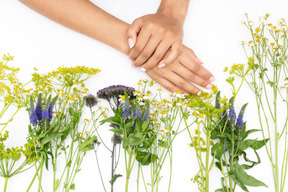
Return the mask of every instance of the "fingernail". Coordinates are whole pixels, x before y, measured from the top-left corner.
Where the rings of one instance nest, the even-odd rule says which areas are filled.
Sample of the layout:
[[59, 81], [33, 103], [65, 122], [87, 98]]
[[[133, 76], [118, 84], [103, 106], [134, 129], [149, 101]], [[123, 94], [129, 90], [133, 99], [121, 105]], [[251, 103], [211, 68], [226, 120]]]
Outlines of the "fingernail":
[[209, 79], [210, 82], [214, 82], [215, 81], [215, 77], [213, 76], [212, 75]]
[[141, 69], [140, 67], [140, 71], [145, 72], [146, 72], [146, 69], [142, 67]]
[[210, 82], [206, 87], [206, 89], [210, 89], [208, 90], [212, 89], [212, 85], [213, 86]]
[[133, 38], [128, 38], [128, 44], [131, 50], [132, 47], [133, 49], [134, 44], [133, 40], [131, 39]]
[[166, 66], [166, 64], [165, 63], [161, 63], [157, 66], [160, 68], [162, 68]]
[[204, 63], [199, 57], [198, 59], [201, 64], [203, 64]]

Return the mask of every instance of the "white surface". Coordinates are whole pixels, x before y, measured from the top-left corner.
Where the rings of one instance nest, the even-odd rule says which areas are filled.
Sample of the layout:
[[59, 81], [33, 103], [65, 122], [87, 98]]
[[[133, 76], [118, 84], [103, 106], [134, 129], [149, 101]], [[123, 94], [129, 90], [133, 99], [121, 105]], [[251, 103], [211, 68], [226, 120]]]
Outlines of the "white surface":
[[[84, 65], [98, 68], [103, 71], [93, 79], [90, 88], [94, 93], [99, 89], [112, 84], [122, 84], [134, 86], [140, 78], [147, 78], [144, 73], [132, 68], [127, 57], [119, 52], [96, 41], [59, 25], [34, 12], [17, 1], [9, 0], [0, 0], [0, 55], [8, 53], [16, 57], [12, 65], [21, 67], [20, 78], [24, 81], [29, 79], [34, 67], [38, 68], [40, 72], [47, 72], [62, 65], [69, 66]], [[204, 61], [207, 68], [215, 74], [216, 83], [226, 95], [230, 94], [228, 86], [225, 82], [226, 74], [222, 73], [224, 67], [234, 63], [245, 62], [245, 58], [240, 44], [241, 40], [248, 40], [249, 34], [241, 22], [244, 18], [243, 13], [247, 12], [254, 21], [266, 13], [270, 13], [273, 21], [283, 17], [288, 20], [288, 1], [248, 0], [235, 1], [231, 0], [193, 0], [190, 4], [189, 11], [185, 25], [185, 34], [184, 43], [193, 49], [198, 56]], [[193, 150], [188, 147], [189, 140], [185, 134], [176, 140], [174, 150], [174, 163], [172, 192], [180, 192], [197, 191], [197, 186], [190, 181], [197, 171], [197, 165]], [[136, 18], [142, 15], [155, 12], [160, 1], [150, 0], [96, 0], [97, 5], [123, 20], [130, 23]], [[103, 191], [96, 167], [94, 153], [89, 153], [84, 161], [81, 172], [76, 177], [76, 192]], [[262, 160], [261, 164], [252, 169], [250, 173], [270, 186], [270, 189], [262, 188], [249, 188], [254, 192], [273, 192], [273, 180], [265, 149], [261, 149], [260, 153]], [[7, 191], [20, 192], [25, 191], [32, 177], [34, 170], [31, 170], [10, 179]], [[24, 144], [25, 140], [27, 125], [16, 123], [9, 127], [11, 144], [16, 145]], [[254, 128], [258, 126], [251, 102], [247, 111], [246, 119], [250, 128]], [[211, 173], [211, 191], [215, 190], [218, 186], [220, 175], [215, 168]], [[249, 101], [254, 101], [252, 97], [242, 92], [242, 102], [235, 108], [239, 110], [241, 105]], [[51, 191], [51, 181], [44, 174], [44, 191]], [[124, 176], [116, 184], [116, 192], [124, 191]], [[102, 159], [102, 163], [107, 161], [110, 166], [110, 157], [107, 153]], [[17, 116], [23, 120], [28, 122], [25, 112]], [[0, 178], [0, 189], [2, 189], [4, 180]], [[163, 179], [162, 186], [166, 185], [167, 180]], [[136, 191], [132, 185], [130, 192]], [[161, 192], [165, 192], [166, 188], [162, 188]], [[124, 174], [124, 170], [118, 170]], [[132, 177], [136, 178], [136, 173]]]

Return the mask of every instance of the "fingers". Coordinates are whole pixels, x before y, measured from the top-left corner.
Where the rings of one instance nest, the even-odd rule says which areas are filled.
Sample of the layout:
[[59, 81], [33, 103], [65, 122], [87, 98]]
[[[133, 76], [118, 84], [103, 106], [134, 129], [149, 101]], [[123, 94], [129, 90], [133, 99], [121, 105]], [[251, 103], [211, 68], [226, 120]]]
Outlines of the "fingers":
[[[146, 65], [143, 65], [143, 63], [147, 63], [146, 62], [151, 56], [152, 54], [154, 57], [155, 53], [153, 55], [153, 53], [155, 49], [159, 44], [161, 40], [159, 37], [152, 36], [149, 40], [147, 44], [144, 49], [136, 59], [136, 60], [133, 61], [133, 65], [136, 66], [144, 68], [147, 70], [151, 70], [149, 69], [153, 68]], [[155, 64], [154, 62], [154, 64], [153, 67]]]
[[[212, 84], [210, 80], [205, 79], [192, 72], [183, 65], [179, 65], [179, 66], [174, 68], [173, 70], [180, 76], [189, 81], [195, 84], [207, 89], [211, 89], [213, 84]], [[202, 65], [201, 66], [202, 68]]]
[[[163, 58], [166, 53], [169, 49], [169, 42], [165, 42], [161, 41], [157, 48], [153, 48], [156, 49], [156, 50], [150, 58], [148, 56], [148, 61], [142, 65], [141, 64], [141, 68], [146, 68], [144, 69], [149, 70], [153, 68], [153, 67], [158, 65], [159, 63]], [[163, 65], [159, 68], [165, 67], [167, 65], [164, 63], [160, 63]], [[139, 57], [144, 54], [141, 53], [141, 55]]]
[[174, 43], [171, 47], [170, 51], [167, 56], [167, 57], [162, 60], [159, 64], [159, 68], [161, 68], [167, 65], [168, 64], [172, 63], [180, 54], [182, 50], [182, 42], [180, 41], [178, 41]]
[[136, 19], [130, 26], [127, 30], [126, 35], [127, 33], [128, 40], [128, 44], [130, 48], [133, 48], [137, 40], [137, 36], [140, 31], [142, 27], [143, 23], [142, 19]]
[[201, 78], [202, 78], [207, 81], [213, 82], [215, 79], [212, 73], [202, 66], [203, 62], [199, 59], [197, 57], [192, 50], [184, 46], [183, 51], [187, 53], [186, 54], [182, 54], [180, 58], [179, 59], [181, 63], [181, 64], [194, 73]]
[[173, 83], [166, 79], [160, 76], [159, 76], [152, 71], [147, 71], [146, 73], [155, 81], [167, 90], [171, 92], [182, 91], [180, 92], [185, 93], [187, 92], [183, 90], [173, 84]]
[[170, 68], [154, 69], [158, 67], [156, 66], [151, 70], [146, 72], [149, 76], [169, 91], [173, 92], [180, 91], [185, 94], [192, 93], [192, 94], [196, 94], [202, 90], [193, 85], [181, 76], [174, 72], [173, 69]]
[[146, 32], [146, 28], [142, 28], [137, 38], [136, 44], [134, 46], [131, 50], [128, 56], [129, 56], [129, 58], [133, 61], [138, 57], [140, 53], [141, 53], [148, 42], [151, 36], [151, 35], [147, 30]]

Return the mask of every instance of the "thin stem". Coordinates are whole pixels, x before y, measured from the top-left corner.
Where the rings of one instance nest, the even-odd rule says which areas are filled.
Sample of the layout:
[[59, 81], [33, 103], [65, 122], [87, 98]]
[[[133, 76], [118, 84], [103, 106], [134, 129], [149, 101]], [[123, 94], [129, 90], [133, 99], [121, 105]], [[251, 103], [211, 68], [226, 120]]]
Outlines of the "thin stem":
[[3, 192], [6, 192], [7, 188], [8, 181], [9, 177], [5, 177], [4, 189]]
[[[27, 192], [29, 192], [31, 187], [32, 187], [33, 184], [36, 178], [36, 176], [37, 176], [40, 169], [40, 166], [37, 167], [39, 168], [37, 168], [35, 173], [26, 191]], [[35, 165], [36, 167], [36, 164]]]
[[41, 188], [42, 177], [43, 171], [44, 159], [42, 154], [41, 156], [41, 161], [39, 167], [40, 165], [40, 173], [38, 186], [38, 190], [36, 191], [40, 192]]
[[97, 153], [98, 146], [95, 150], [95, 146], [94, 149], [96, 160], [97, 165], [99, 174], [101, 179], [102, 185], [105, 192], [106, 192], [105, 184], [104, 183], [103, 178], [100, 167]]

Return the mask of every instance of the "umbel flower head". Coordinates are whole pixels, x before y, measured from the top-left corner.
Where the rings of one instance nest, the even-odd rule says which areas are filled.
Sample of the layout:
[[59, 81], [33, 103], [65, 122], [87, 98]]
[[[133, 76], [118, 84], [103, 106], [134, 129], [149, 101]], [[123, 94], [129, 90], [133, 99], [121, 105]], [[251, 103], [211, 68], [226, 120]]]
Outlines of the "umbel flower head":
[[33, 125], [37, 125], [39, 122], [43, 122], [47, 121], [48, 124], [52, 119], [52, 112], [56, 101], [58, 97], [56, 96], [51, 102], [51, 94], [48, 98], [43, 108], [42, 105], [42, 96], [41, 92], [38, 96], [36, 106], [34, 110], [34, 105], [33, 100], [31, 95], [30, 100], [30, 121]]
[[107, 100], [112, 108], [118, 109], [122, 103], [119, 101], [119, 97], [125, 94], [125, 91], [130, 98], [131, 99], [135, 98], [134, 93], [135, 89], [131, 87], [129, 87], [122, 85], [112, 85], [114, 86], [109, 86], [98, 91], [97, 93], [97, 97], [103, 99]]

